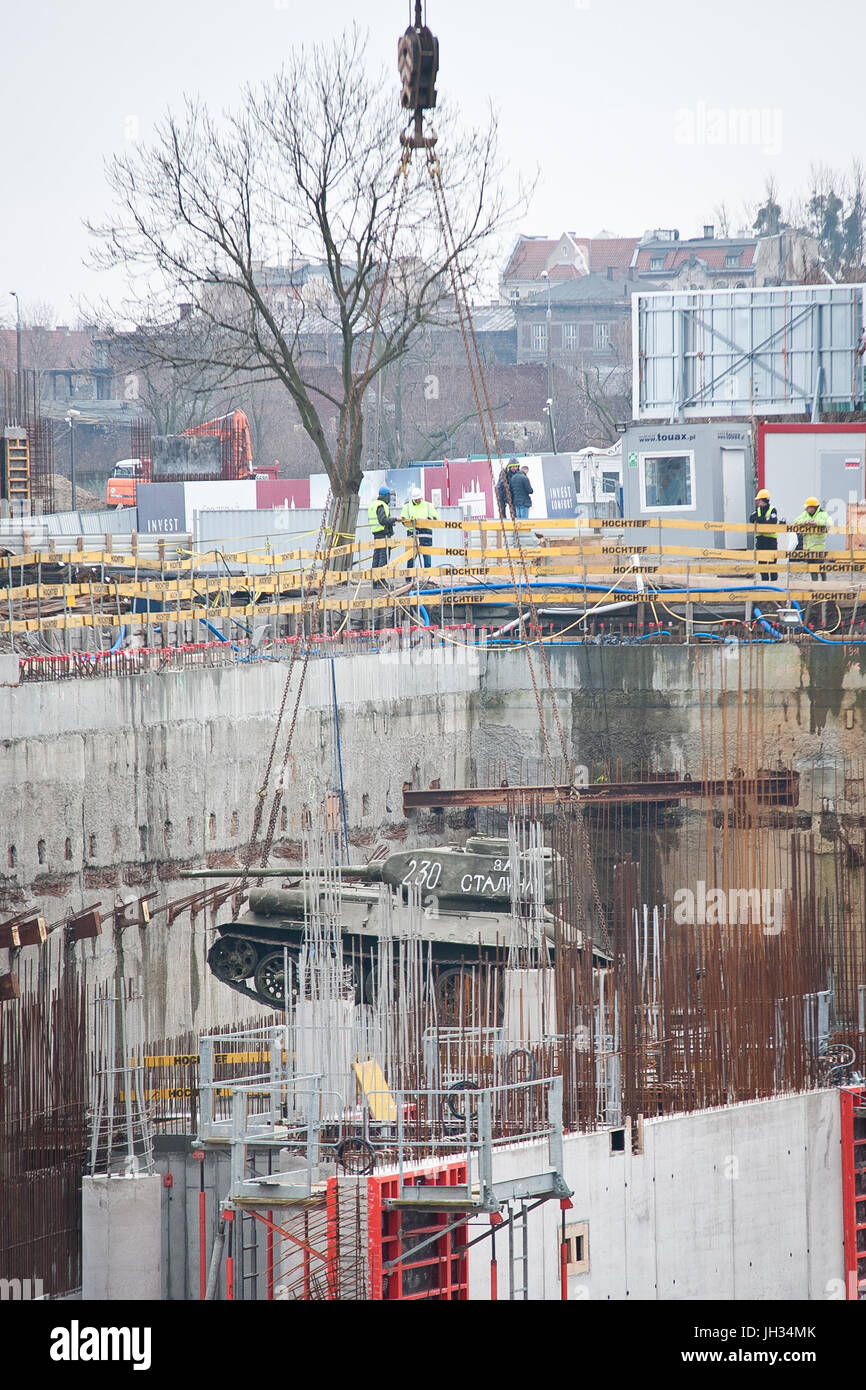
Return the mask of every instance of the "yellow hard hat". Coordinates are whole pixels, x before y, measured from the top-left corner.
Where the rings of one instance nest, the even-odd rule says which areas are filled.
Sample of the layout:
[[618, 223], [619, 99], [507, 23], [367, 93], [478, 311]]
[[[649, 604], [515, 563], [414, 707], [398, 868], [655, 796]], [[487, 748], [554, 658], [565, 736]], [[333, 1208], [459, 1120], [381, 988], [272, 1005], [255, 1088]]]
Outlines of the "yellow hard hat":
[[807, 509], [811, 506], [818, 507], [820, 506], [819, 499], [813, 496], [807, 498], [804, 505]]
[[770, 494], [767, 489], [760, 489], [756, 494], [756, 500], [769, 500]]

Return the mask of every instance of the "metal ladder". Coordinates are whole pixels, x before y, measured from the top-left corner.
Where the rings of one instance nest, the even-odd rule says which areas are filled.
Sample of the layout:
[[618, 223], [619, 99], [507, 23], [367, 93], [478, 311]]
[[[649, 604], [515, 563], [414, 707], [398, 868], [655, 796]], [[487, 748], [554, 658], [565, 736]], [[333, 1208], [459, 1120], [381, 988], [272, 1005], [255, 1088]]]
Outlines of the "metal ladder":
[[[518, 1216], [511, 1210], [508, 1221], [509, 1279], [509, 1300], [517, 1299], [528, 1300], [528, 1215], [525, 1201], [521, 1202]], [[519, 1227], [516, 1240], [515, 1226]], [[519, 1238], [519, 1249], [515, 1248]]]
[[[240, 1226], [238, 1249], [239, 1277], [235, 1282], [241, 1298], [245, 1301], [255, 1301], [259, 1298], [258, 1279], [258, 1232], [256, 1218], [239, 1209], [237, 1216]], [[251, 1243], [247, 1243], [248, 1235], [252, 1236]]]
[[31, 492], [30, 463], [30, 452], [29, 441], [25, 431], [19, 427], [6, 427], [3, 434], [0, 474], [0, 493], [11, 503], [17, 503], [23, 514], [30, 512]]

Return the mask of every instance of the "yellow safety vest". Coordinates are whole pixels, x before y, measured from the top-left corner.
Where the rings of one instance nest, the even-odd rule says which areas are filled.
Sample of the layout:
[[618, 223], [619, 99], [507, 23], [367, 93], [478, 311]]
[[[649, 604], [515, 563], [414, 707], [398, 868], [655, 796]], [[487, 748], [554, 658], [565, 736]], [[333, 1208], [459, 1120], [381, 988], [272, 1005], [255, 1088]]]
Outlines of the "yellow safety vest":
[[381, 498], [377, 498], [368, 505], [368, 518], [372, 533], [376, 535], [384, 534], [385, 529], [380, 525], [377, 514], [379, 506], [383, 507], [386, 518], [390, 518], [390, 507], [388, 502]]
[[401, 520], [408, 524], [419, 523], [425, 520], [438, 520], [438, 514], [433, 506], [425, 500], [414, 502], [407, 502], [401, 512]]
[[796, 528], [800, 524], [822, 528], [821, 532], [810, 532], [802, 534], [802, 551], [823, 551], [826, 547], [826, 529], [830, 524], [831, 518], [827, 512], [819, 508], [812, 517], [805, 509], [796, 519], [793, 524]]

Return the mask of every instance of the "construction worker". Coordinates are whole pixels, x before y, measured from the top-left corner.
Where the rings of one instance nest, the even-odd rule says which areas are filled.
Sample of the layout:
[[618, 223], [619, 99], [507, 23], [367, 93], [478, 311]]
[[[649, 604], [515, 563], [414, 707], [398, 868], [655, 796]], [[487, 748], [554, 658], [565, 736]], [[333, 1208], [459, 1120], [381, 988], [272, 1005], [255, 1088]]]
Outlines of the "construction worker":
[[431, 563], [429, 548], [432, 544], [432, 531], [417, 524], [425, 520], [439, 520], [438, 514], [434, 506], [425, 500], [420, 487], [414, 486], [410, 488], [409, 499], [401, 510], [401, 520], [406, 527], [409, 535], [414, 537], [416, 543], [415, 554], [407, 563], [412, 566], [416, 560], [425, 567], [430, 567]]
[[[393, 534], [394, 523], [390, 513], [390, 502], [391, 494], [389, 488], [384, 486], [379, 489], [378, 496], [368, 505], [368, 518], [372, 534], [374, 547], [372, 565], [373, 570], [386, 565], [388, 561], [388, 540]], [[373, 578], [373, 587], [386, 587], [385, 580]]]
[[522, 471], [517, 459], [512, 457], [501, 474], [496, 486], [497, 498], [500, 514], [506, 520], [513, 513], [517, 519], [528, 519], [533, 490], [526, 471]]
[[[778, 524], [778, 517], [776, 509], [770, 505], [770, 492], [764, 488], [758, 491], [756, 495], [756, 507], [749, 519], [751, 523], [758, 525], [773, 525]], [[757, 533], [755, 539], [755, 550], [764, 551], [771, 550], [775, 552], [778, 547], [778, 540], [776, 535]], [[762, 581], [776, 581], [778, 572], [771, 572], [761, 571], [760, 577]], [[759, 564], [770, 562], [767, 560], [759, 560]]]
[[[795, 519], [793, 524], [798, 533], [797, 550], [803, 552], [804, 558], [813, 562], [823, 560], [826, 553], [826, 537], [831, 518], [828, 513], [822, 509], [818, 498], [813, 496], [806, 499], [803, 512]], [[827, 572], [811, 570], [811, 580], [825, 579]]]

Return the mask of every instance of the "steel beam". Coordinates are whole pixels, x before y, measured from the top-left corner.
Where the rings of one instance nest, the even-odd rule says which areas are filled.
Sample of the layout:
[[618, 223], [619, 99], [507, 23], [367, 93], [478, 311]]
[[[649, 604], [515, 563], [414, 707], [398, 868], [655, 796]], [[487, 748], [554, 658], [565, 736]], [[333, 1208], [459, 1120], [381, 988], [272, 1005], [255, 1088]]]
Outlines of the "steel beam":
[[741, 803], [753, 799], [764, 805], [797, 806], [799, 793], [799, 773], [786, 771], [760, 773], [757, 777], [737, 777], [730, 779], [697, 780], [666, 777], [629, 782], [609, 782], [577, 787], [570, 784], [524, 785], [464, 788], [441, 788], [403, 791], [403, 812], [425, 808], [471, 808], [508, 805], [521, 798], [545, 805], [574, 800], [586, 804], [648, 803], [671, 804], [683, 799], [729, 799]]

